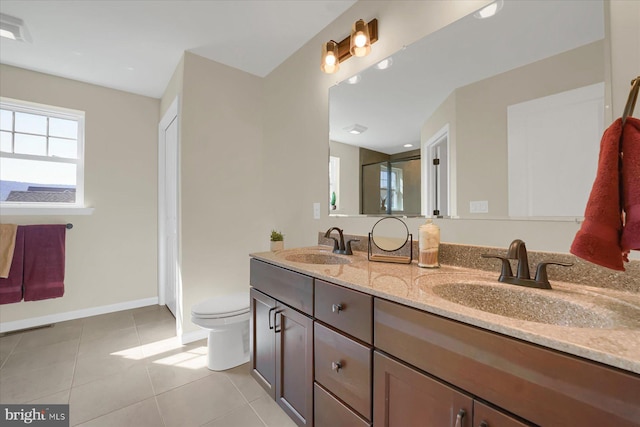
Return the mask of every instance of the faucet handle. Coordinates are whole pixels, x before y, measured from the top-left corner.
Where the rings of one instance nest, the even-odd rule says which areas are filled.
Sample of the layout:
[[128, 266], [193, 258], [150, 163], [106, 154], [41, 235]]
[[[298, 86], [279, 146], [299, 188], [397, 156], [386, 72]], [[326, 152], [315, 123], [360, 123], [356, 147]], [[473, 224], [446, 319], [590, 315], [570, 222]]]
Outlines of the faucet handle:
[[354, 242], [358, 242], [361, 240], [357, 239], [351, 239], [347, 241], [345, 250], [345, 254], [348, 255], [353, 255], [351, 244]]
[[547, 262], [540, 262], [537, 267], [536, 272], [535, 278], [535, 282], [542, 284], [548, 285], [550, 289], [550, 284], [548, 278], [546, 265], [556, 265], [565, 267], [569, 267], [573, 265], [573, 263], [568, 263], [552, 261]]
[[500, 276], [498, 280], [502, 282], [505, 278], [509, 278], [513, 277], [512, 268], [511, 270], [511, 265], [508, 258], [496, 255], [485, 254], [480, 255], [484, 258], [493, 258], [498, 259], [502, 261], [502, 267]]

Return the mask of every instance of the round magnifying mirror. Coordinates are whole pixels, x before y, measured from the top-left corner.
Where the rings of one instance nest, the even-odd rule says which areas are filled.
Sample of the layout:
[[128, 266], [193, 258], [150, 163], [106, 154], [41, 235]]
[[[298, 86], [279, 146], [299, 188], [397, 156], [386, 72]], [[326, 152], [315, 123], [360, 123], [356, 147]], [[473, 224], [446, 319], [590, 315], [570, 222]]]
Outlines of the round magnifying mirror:
[[407, 226], [401, 219], [394, 217], [387, 217], [378, 221], [373, 227], [371, 233], [371, 237], [375, 245], [382, 250], [389, 252], [395, 251], [400, 249], [405, 245], [409, 238], [409, 231]]

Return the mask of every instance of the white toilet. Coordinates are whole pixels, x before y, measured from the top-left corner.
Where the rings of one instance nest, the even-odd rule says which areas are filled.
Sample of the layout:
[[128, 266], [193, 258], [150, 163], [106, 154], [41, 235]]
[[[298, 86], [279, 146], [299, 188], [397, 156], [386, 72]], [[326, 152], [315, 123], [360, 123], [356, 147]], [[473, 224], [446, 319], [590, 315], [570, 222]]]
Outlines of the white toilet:
[[192, 322], [200, 327], [209, 331], [208, 338], [208, 369], [216, 371], [223, 371], [240, 365], [249, 361], [249, 331], [250, 305], [248, 292], [239, 292], [210, 299], [197, 304], [192, 307]]

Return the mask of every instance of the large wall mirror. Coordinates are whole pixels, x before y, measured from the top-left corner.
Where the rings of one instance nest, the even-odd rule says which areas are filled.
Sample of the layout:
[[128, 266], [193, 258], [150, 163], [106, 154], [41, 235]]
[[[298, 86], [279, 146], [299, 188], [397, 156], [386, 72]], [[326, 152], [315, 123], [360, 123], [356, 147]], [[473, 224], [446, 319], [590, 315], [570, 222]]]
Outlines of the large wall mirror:
[[606, 106], [610, 87], [605, 34], [604, 3], [600, 1], [526, 1], [504, 0], [502, 10], [492, 18], [480, 19], [470, 15], [408, 46], [382, 62], [329, 89], [330, 140], [329, 181], [330, 215], [379, 215], [438, 216], [458, 218], [549, 218], [574, 220], [582, 216], [595, 174], [601, 135], [612, 114]]

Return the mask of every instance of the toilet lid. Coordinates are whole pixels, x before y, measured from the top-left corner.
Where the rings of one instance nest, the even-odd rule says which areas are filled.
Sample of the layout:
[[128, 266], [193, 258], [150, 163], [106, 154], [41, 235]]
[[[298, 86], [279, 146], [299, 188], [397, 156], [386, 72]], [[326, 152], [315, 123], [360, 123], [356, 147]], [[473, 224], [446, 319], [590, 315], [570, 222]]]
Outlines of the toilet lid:
[[237, 293], [224, 295], [209, 299], [197, 304], [192, 307], [192, 315], [197, 317], [206, 318], [210, 318], [229, 317], [245, 313], [249, 311], [249, 296], [248, 292], [241, 292]]

